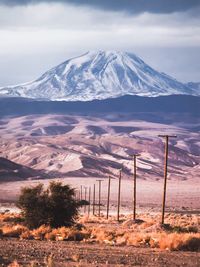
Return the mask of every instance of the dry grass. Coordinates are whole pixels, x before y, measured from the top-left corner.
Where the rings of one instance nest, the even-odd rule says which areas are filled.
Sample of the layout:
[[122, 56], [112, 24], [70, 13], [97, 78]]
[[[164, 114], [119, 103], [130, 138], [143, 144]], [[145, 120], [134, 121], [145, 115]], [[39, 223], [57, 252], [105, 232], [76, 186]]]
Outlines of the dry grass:
[[[50, 255], [44, 259], [45, 266], [48, 267], [56, 267], [56, 265], [53, 259], [53, 257], [54, 256]], [[22, 267], [25, 265], [20, 265], [16, 260], [14, 261], [7, 266], [9, 267]], [[33, 261], [29, 264], [25, 266], [30, 267], [36, 267], [41, 265], [38, 262], [34, 261]]]
[[[165, 223], [170, 225], [172, 228], [179, 227], [179, 229], [185, 229], [185, 231], [191, 229], [193, 232], [196, 227], [196, 232], [200, 231], [200, 218], [198, 215], [192, 214], [182, 214], [184, 215], [172, 213], [168, 213], [165, 217]], [[151, 227], [149, 226], [158, 225], [159, 223], [161, 218], [159, 213], [140, 213], [137, 218], [144, 221], [144, 223], [137, 224], [133, 224], [132, 221], [132, 215], [123, 216], [123, 214], [120, 218], [120, 220], [123, 226], [127, 227], [134, 228], [141, 230], [141, 228], [145, 229]], [[102, 215], [101, 217], [90, 215], [92, 216], [83, 215], [85, 216], [80, 216], [78, 222], [82, 224], [101, 224], [105, 225], [116, 224], [116, 216], [109, 216], [109, 217], [108, 221], [105, 216]]]
[[51, 232], [52, 232], [52, 230], [50, 226], [43, 225], [38, 228], [31, 231], [30, 234], [35, 240], [44, 240], [44, 239], [46, 235], [47, 234]]
[[0, 225], [2, 225], [6, 222], [13, 223], [21, 222], [22, 220], [22, 216], [20, 214], [14, 213], [0, 213]]
[[117, 230], [108, 230], [100, 228], [94, 228], [92, 231], [91, 239], [95, 240], [96, 242], [109, 244], [112, 245], [126, 245], [138, 247], [144, 247], [159, 248], [163, 250], [183, 250], [196, 251], [200, 251], [200, 233], [180, 233], [158, 232], [154, 232], [148, 233], [136, 232], [131, 230], [125, 231], [121, 230], [115, 231]]
[[66, 241], [82, 241], [83, 239], [87, 239], [91, 236], [90, 235], [89, 231], [83, 230], [79, 230], [75, 228], [72, 228], [63, 227], [55, 229], [54, 230], [53, 228], [51, 232], [47, 232], [45, 236], [45, 239], [50, 240], [54, 240], [61, 241], [65, 240]]
[[196, 251], [200, 251], [200, 234], [187, 234], [173, 233], [171, 234], [161, 234], [158, 238], [158, 246], [160, 249], [177, 250], [183, 250]]
[[[141, 221], [137, 223], [133, 223], [130, 216], [123, 217], [122, 223], [117, 223], [115, 218], [111, 217], [107, 221], [105, 217], [99, 218], [95, 216], [87, 217], [89, 216], [84, 216], [80, 217], [78, 222], [84, 223], [84, 227], [81, 229], [74, 227], [69, 228], [65, 227], [54, 229], [48, 226], [43, 225], [37, 229], [30, 230], [22, 224], [14, 224], [12, 220], [10, 219], [8, 213], [0, 218], [5, 222], [0, 228], [0, 236], [7, 237], [12, 237], [24, 239], [46, 240], [67, 241], [75, 241], [104, 243], [111, 245], [117, 245], [121, 246], [126, 245], [138, 247], [144, 247], [159, 248], [163, 250], [181, 250], [200, 251], [199, 217], [192, 215], [188, 215], [170, 214], [166, 216], [166, 221], [171, 224], [166, 227], [161, 226], [158, 222], [159, 222], [160, 217], [154, 215], [155, 221], [151, 214], [142, 214], [141, 218], [145, 218], [145, 222]], [[16, 218], [12, 213], [11, 218]]]
[[4, 237], [20, 237], [20, 236], [23, 232], [27, 231], [27, 228], [25, 226], [18, 224], [14, 225], [4, 225], [1, 230], [2, 230], [2, 233]]
[[12, 263], [7, 266], [9, 267], [20, 267], [20, 266], [17, 261], [16, 261], [12, 262]]
[[89, 215], [82, 215], [84, 216], [80, 216], [78, 220], [78, 223], [83, 224], [89, 223], [98, 224], [103, 224], [114, 223], [116, 221], [116, 217], [114, 216], [110, 216], [108, 220], [107, 220], [105, 216], [101, 215], [101, 217], [100, 217], [93, 215], [87, 216]]
[[196, 215], [166, 214], [166, 223], [170, 225], [163, 227], [159, 224], [160, 218], [160, 214], [143, 213], [139, 215], [140, 223], [133, 223], [131, 216], [125, 216], [121, 217], [121, 224], [116, 223], [116, 217], [110, 216], [108, 220], [104, 217], [99, 218], [95, 216], [87, 217], [89, 216], [82, 216], [78, 221], [85, 224], [92, 229], [90, 238], [87, 242], [96, 241], [94, 242], [104, 243], [112, 245], [130, 245], [138, 247], [148, 247], [172, 250], [181, 250], [200, 251], [200, 218]]
[[42, 225], [42, 226], [36, 229], [32, 230], [32, 231], [27, 229], [20, 234], [22, 235], [18, 236], [22, 239], [30, 239], [41, 240], [45, 240], [68, 241], [81, 241], [84, 239], [88, 239], [90, 236], [90, 232], [85, 230], [79, 230], [75, 228], [72, 227], [72, 228], [63, 227], [55, 229], [52, 229], [52, 228], [48, 226]]

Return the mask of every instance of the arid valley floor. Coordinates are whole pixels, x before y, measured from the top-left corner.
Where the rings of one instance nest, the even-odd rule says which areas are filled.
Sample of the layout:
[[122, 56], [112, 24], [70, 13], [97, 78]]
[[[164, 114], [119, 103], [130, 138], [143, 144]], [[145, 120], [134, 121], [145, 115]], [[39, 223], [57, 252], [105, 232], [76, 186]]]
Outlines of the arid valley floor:
[[[41, 182], [47, 185], [52, 179], [62, 181], [79, 190], [81, 186], [93, 189], [93, 185], [96, 184], [97, 194], [96, 198], [98, 199], [98, 186], [97, 179], [102, 179], [102, 218], [94, 217], [87, 218], [87, 211], [82, 210], [81, 222], [88, 229], [98, 228], [103, 230], [103, 237], [94, 241], [91, 232], [89, 238], [80, 242], [74, 241], [65, 241], [29, 240], [20, 238], [21, 233], [14, 238], [6, 234], [0, 240], [0, 266], [6, 266], [15, 260], [25, 266], [35, 260], [38, 266], [44, 266], [44, 259], [53, 253], [54, 266], [189, 266], [200, 267], [200, 251], [193, 252], [177, 248], [171, 250], [172, 243], [178, 238], [173, 236], [169, 242], [161, 248], [157, 245], [149, 245], [160, 237], [154, 236], [156, 231], [162, 236], [176, 234], [176, 230], [167, 231], [159, 228], [163, 186], [163, 176], [164, 144], [162, 139], [158, 138], [158, 134], [176, 134], [178, 138], [170, 140], [169, 151], [169, 174], [167, 186], [166, 222], [175, 227], [181, 226], [188, 233], [190, 227], [195, 228], [195, 238], [199, 238], [200, 190], [200, 135], [199, 131], [200, 123], [199, 119], [186, 114], [171, 114], [167, 116], [152, 114], [116, 114], [70, 115], [55, 114], [43, 115], [32, 115], [16, 117], [1, 117], [0, 122], [0, 162], [1, 166], [0, 173], [0, 189], [1, 213], [7, 209], [13, 212], [17, 212], [13, 203], [16, 201], [22, 186], [33, 185]], [[144, 221], [141, 226], [130, 223], [132, 211], [133, 181], [133, 157], [134, 153], [139, 153], [137, 173], [137, 216]], [[118, 179], [119, 168], [123, 168], [122, 177], [121, 208], [121, 223], [116, 222]], [[111, 201], [110, 220], [105, 220], [105, 214], [107, 195], [108, 176], [112, 176], [111, 185]], [[146, 237], [140, 237], [137, 241], [130, 241], [125, 234], [150, 234], [149, 242], [144, 241]], [[117, 229], [123, 232], [121, 243], [119, 239], [120, 233], [116, 234]], [[3, 219], [1, 227], [7, 222]]]

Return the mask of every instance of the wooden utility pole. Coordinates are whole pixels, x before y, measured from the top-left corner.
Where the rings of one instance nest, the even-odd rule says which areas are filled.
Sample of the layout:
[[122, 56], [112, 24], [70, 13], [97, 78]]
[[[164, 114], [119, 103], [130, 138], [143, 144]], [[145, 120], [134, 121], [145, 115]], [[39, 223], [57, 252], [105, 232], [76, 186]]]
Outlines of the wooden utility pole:
[[139, 154], [135, 154], [133, 155], [134, 165], [134, 180], [133, 195], [133, 220], [136, 220], [136, 185], [137, 171], [136, 160], [138, 156], [140, 156]]
[[83, 197], [83, 195], [82, 192], [83, 194], [82, 186], [81, 184], [81, 189], [80, 196], [82, 201]]
[[119, 172], [119, 180], [118, 195], [118, 201], [117, 216], [117, 220], [119, 223], [120, 217], [120, 208], [121, 194], [121, 177], [122, 169], [120, 169]]
[[84, 212], [86, 212], [86, 208], [87, 194], [87, 187], [84, 187], [85, 191], [85, 199]]
[[98, 205], [99, 207], [98, 211], [98, 215], [100, 218], [101, 206], [101, 182], [104, 180], [95, 180], [99, 182], [99, 201]]
[[107, 220], [109, 216], [109, 211], [110, 197], [110, 188], [111, 182], [111, 178], [109, 175], [108, 184], [108, 190], [107, 203]]
[[167, 182], [168, 166], [168, 152], [169, 148], [168, 150], [169, 144], [169, 138], [175, 138], [178, 136], [174, 135], [159, 135], [159, 137], [165, 138], [165, 152], [164, 169], [164, 187], [163, 192], [162, 209], [162, 215], [161, 224], [164, 224], [165, 206], [166, 200], [166, 192]]
[[93, 190], [93, 215], [95, 215], [95, 193], [96, 195], [95, 190], [95, 185], [94, 183]]
[[88, 202], [89, 200], [88, 213], [88, 217], [90, 214], [90, 209], [91, 195], [91, 187], [89, 187], [89, 197]]

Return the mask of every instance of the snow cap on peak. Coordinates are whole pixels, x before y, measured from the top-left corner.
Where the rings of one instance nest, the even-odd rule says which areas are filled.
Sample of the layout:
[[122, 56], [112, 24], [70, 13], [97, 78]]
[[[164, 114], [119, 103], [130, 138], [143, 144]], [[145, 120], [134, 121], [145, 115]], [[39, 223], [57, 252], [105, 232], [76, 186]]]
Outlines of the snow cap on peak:
[[89, 51], [80, 56], [72, 58], [53, 68], [45, 73], [37, 80], [23, 85], [8, 87], [0, 89], [1, 94], [12, 96], [18, 96], [34, 98], [38, 99], [43, 98], [51, 100], [82, 101], [90, 101], [96, 99], [104, 99], [118, 97], [126, 95], [133, 95], [153, 97], [157, 96], [177, 94], [197, 94], [196, 90], [191, 88], [169, 76], [155, 70], [148, 65], [137, 56], [135, 54], [126, 52], [110, 50], [100, 50], [98, 51]]

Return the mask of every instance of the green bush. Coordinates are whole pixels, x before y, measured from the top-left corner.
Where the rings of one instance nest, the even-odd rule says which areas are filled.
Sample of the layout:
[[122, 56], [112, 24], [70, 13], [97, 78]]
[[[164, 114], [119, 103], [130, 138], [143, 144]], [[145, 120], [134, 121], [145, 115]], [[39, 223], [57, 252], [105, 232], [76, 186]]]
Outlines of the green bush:
[[45, 190], [43, 185], [41, 184], [34, 187], [28, 187], [22, 188], [17, 205], [22, 211], [24, 217], [25, 223], [29, 228], [36, 228], [44, 224], [53, 227], [69, 226], [73, 224], [75, 219], [78, 214], [78, 210], [79, 206], [75, 199], [75, 190], [68, 185], [64, 185], [59, 182], [51, 182], [48, 188]]

